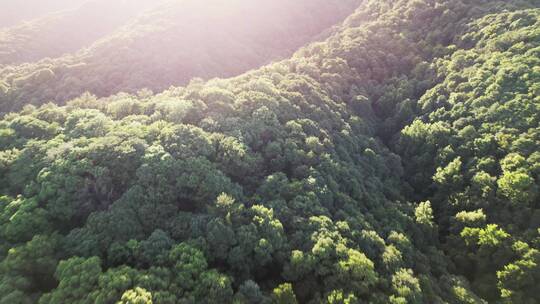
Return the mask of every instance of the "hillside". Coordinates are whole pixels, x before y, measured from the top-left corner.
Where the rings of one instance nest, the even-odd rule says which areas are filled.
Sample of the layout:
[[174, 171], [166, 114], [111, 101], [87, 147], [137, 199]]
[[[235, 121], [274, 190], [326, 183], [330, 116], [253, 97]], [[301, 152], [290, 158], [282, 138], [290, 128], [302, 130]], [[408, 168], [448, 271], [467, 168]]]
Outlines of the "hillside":
[[2, 0], [2, 8], [0, 11], [0, 27], [6, 27], [13, 26], [19, 23], [41, 17], [44, 15], [64, 10], [75, 9], [90, 0], [49, 0], [45, 1], [41, 0], [27, 0], [23, 1], [17, 0]]
[[65, 54], [75, 52], [92, 44], [97, 40], [106, 36], [144, 11], [158, 5], [160, 1], [135, 1], [127, 3], [123, 1], [116, 0], [114, 1], [94, 0], [74, 9], [51, 13], [32, 20], [9, 27], [0, 30], [0, 65], [15, 65], [34, 62], [47, 57], [51, 58], [60, 57]]
[[[358, 303], [539, 303], [540, 253], [540, 5], [537, 1], [432, 0], [364, 1], [339, 25], [288, 58], [228, 79], [192, 79], [187, 85], [172, 87], [156, 95], [148, 90], [102, 97], [86, 93], [59, 105], [35, 99], [35, 106], [18, 101], [19, 112], [6, 114], [0, 122], [0, 303], [7, 303]], [[149, 24], [176, 12], [171, 9], [143, 17], [117, 34], [122, 37], [147, 34], [135, 25]], [[88, 77], [112, 84], [139, 85], [136, 78], [107, 78], [94, 68]], [[144, 61], [134, 65], [129, 76], [146, 74]], [[237, 27], [230, 14], [219, 14], [223, 26]], [[175, 70], [160, 66], [165, 82]], [[60, 87], [50, 86], [51, 94], [66, 94]], [[105, 40], [87, 51], [98, 50], [111, 42]], [[121, 45], [134, 46], [127, 40], [110, 37]], [[176, 28], [160, 32], [180, 37]], [[215, 30], [210, 28], [200, 37], [213, 37]], [[235, 52], [206, 58], [228, 58]], [[313, 7], [327, 11], [322, 1]], [[212, 0], [205, 9], [220, 5]], [[94, 58], [108, 58], [107, 51]], [[195, 63], [208, 63], [199, 57]], [[202, 26], [192, 20], [185, 23]]]
[[250, 0], [235, 0], [231, 3], [218, 0], [207, 0], [203, 2], [192, 0], [170, 2], [130, 22], [114, 33], [78, 52], [61, 57], [20, 65], [0, 67], [0, 113], [15, 110], [28, 103], [37, 105], [50, 101], [61, 103], [78, 96], [87, 91], [99, 96], [108, 96], [120, 91], [135, 92], [144, 88], [156, 91], [161, 91], [173, 85], [187, 84], [193, 78], [200, 77], [205, 79], [234, 76], [275, 60], [289, 56], [300, 47], [311, 41], [328, 28], [340, 22], [356, 8], [361, 0], [325, 0], [307, 1], [266, 0], [254, 2]]

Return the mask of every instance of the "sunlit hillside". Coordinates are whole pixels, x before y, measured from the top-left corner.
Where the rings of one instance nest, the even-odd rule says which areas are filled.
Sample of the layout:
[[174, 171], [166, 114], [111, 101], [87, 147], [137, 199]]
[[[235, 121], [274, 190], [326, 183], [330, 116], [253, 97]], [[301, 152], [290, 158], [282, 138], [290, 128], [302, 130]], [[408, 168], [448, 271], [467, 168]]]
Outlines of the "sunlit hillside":
[[88, 47], [98, 40], [105, 37], [149, 9], [158, 6], [167, 0], [156, 1], [152, 0], [126, 2], [118, 0], [93, 0], [73, 9], [60, 10], [8, 27], [0, 29], [0, 65], [14, 65], [33, 62], [46, 58], [53, 58], [60, 57], [65, 54], [77, 52], [82, 48]]
[[0, 304], [22, 303], [202, 304], [362, 304], [540, 304], [540, 103], [540, 3], [536, 0], [287, 0], [184, 0], [168, 2], [145, 10], [87, 47], [59, 57], [3, 66], [0, 77]]
[[[40, 104], [50, 101], [62, 103], [87, 91], [100, 96], [107, 96], [120, 91], [135, 92], [144, 88], [160, 91], [172, 85], [184, 85], [197, 76], [205, 79], [234, 76], [249, 70], [291, 55], [297, 49], [313, 40], [354, 11], [361, 0], [300, 0], [296, 1], [280, 0], [236, 0], [227, 2], [215, 0], [200, 1], [190, 0], [169, 1], [127, 22], [120, 28], [82, 50], [56, 58], [46, 59], [32, 63], [0, 67], [0, 110], [20, 109], [25, 103]], [[101, 2], [80, 10], [79, 14], [86, 14], [87, 21], [79, 25], [80, 18], [72, 16], [62, 23], [74, 22], [74, 27], [82, 27], [81, 31], [72, 35], [81, 34], [86, 39], [90, 36], [82, 34], [86, 31], [97, 34], [93, 24], [97, 22], [104, 26], [104, 31], [110, 30], [111, 26], [105, 26], [99, 15], [108, 4]], [[10, 52], [14, 56], [23, 56], [20, 48], [27, 50], [26, 58], [44, 57], [47, 50], [42, 43], [34, 52], [24, 45], [18, 47], [8, 39], [3, 48], [9, 59]], [[55, 36], [65, 25], [51, 29], [49, 40], [52, 45], [62, 45], [54, 42]], [[112, 14], [121, 15], [122, 5], [112, 9]], [[6, 35], [24, 36], [16, 29]], [[121, 16], [110, 15], [115, 24]], [[37, 39], [30, 39], [27, 43], [34, 43]], [[38, 33], [48, 34], [45, 30]]]
[[25, 1], [17, 0], [2, 0], [2, 6], [0, 12], [0, 26], [5, 27], [15, 25], [19, 23], [41, 17], [47, 14], [65, 10], [76, 9], [90, 0], [23, 0]]

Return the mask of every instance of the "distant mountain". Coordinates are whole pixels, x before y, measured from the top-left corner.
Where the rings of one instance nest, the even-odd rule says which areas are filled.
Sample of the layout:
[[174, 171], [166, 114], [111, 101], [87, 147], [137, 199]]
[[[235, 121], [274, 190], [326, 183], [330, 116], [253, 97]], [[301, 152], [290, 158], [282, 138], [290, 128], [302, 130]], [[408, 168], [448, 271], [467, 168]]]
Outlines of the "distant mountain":
[[[144, 88], [159, 91], [173, 85], [185, 84], [194, 77], [208, 78], [233, 76], [278, 59], [286, 57], [353, 12], [362, 0], [302, 0], [298, 1], [278, 0], [239, 0], [227, 1], [211, 0], [202, 2], [193, 0], [170, 2], [133, 20], [120, 29], [84, 50], [57, 58], [16, 66], [6, 66], [0, 70], [0, 111], [7, 111], [21, 107], [25, 103], [38, 104], [52, 100], [61, 103], [88, 91], [99, 96], [105, 96], [121, 91], [133, 92]], [[87, 24], [91, 23], [90, 16]]]
[[78, 8], [51, 13], [36, 19], [23, 22], [11, 27], [0, 29], [0, 65], [18, 64], [37, 61], [47, 57], [52, 58], [77, 51], [83, 47], [89, 46], [97, 40], [112, 32], [143, 11], [164, 1], [153, 1], [149, 0], [128, 2], [122, 1], [100, 0], [96, 1], [89, 1]]
[[32, 19], [38, 18], [46, 14], [68, 9], [74, 9], [91, 0], [2, 0], [0, 7], [0, 27], [12, 26], [24, 21], [28, 21]]

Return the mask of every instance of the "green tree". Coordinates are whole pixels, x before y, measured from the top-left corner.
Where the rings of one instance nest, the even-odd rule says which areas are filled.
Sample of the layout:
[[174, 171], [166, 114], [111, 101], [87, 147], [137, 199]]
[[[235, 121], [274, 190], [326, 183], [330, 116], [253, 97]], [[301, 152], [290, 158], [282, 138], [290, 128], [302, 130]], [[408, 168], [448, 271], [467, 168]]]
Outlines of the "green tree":
[[139, 287], [124, 292], [119, 302], [116, 303], [121, 304], [151, 304], [153, 303], [152, 298], [152, 294], [144, 289]]
[[434, 220], [433, 211], [431, 207], [431, 202], [429, 201], [425, 201], [427, 202], [422, 202], [416, 207], [415, 212], [415, 218], [417, 223], [424, 225], [428, 227], [433, 227], [434, 225]]
[[522, 172], [510, 172], [506, 171], [498, 181], [499, 190], [498, 190], [501, 196], [508, 198], [512, 204], [517, 205], [526, 205], [534, 201], [537, 193], [537, 188], [534, 179], [527, 174]]
[[92, 292], [98, 288], [98, 282], [99, 278], [102, 273], [101, 262], [98, 257], [93, 257], [88, 259], [75, 257], [59, 263], [55, 273], [55, 277], [59, 283], [57, 287], [50, 293], [43, 295], [38, 302], [41, 304], [69, 302], [76, 304], [94, 303], [95, 299], [90, 296]]
[[272, 293], [272, 299], [273, 303], [278, 304], [296, 304], [298, 303], [291, 283], [285, 283], [280, 285], [275, 288], [274, 289]]
[[397, 296], [406, 299], [407, 303], [423, 303], [423, 298], [422, 291], [419, 280], [415, 278], [412, 269], [404, 269], [402, 268], [392, 275], [392, 287]]

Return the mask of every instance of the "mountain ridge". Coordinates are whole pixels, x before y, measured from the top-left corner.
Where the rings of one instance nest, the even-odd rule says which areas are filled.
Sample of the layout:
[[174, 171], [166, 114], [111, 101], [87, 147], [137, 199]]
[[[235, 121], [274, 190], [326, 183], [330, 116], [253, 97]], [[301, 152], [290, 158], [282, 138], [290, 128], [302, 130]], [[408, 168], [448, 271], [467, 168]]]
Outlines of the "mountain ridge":
[[[213, 12], [201, 12], [206, 7], [191, 1], [173, 1], [159, 9], [127, 24], [119, 30], [86, 49], [72, 55], [19, 66], [5, 66], [0, 72], [5, 87], [0, 97], [4, 113], [21, 106], [16, 103], [29, 103], [38, 104], [52, 100], [61, 103], [78, 96], [86, 91], [102, 96], [106, 96], [122, 91], [134, 92], [144, 88], [161, 91], [174, 84], [183, 84], [195, 77], [209, 78], [236, 75], [289, 54], [351, 12], [359, 0], [350, 0], [337, 6], [328, 3], [305, 1], [285, 3], [268, 1], [254, 5], [248, 0], [238, 0], [227, 18], [221, 17], [204, 26], [205, 18], [221, 10], [222, 2], [214, 1], [218, 5]], [[275, 15], [261, 13], [254, 15], [265, 4]], [[110, 83], [93, 78], [96, 73]], [[231, 19], [238, 19], [238, 24], [226, 23]], [[301, 13], [308, 9], [313, 11], [313, 15]], [[34, 83], [36, 76], [40, 83]], [[108, 62], [114, 62], [113, 68]], [[176, 37], [183, 37], [179, 42]], [[135, 70], [134, 62], [138, 64]]]

